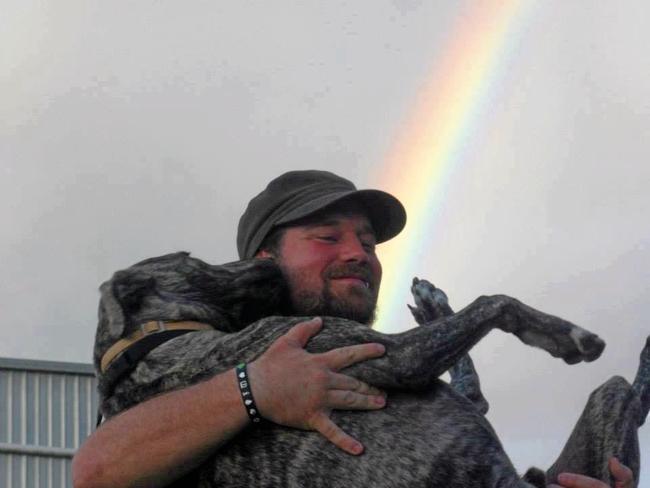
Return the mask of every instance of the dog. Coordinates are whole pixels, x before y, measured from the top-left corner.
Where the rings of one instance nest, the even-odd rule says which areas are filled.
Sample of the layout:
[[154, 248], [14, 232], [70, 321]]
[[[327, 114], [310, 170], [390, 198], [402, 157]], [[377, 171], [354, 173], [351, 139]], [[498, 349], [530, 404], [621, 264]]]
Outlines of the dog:
[[[461, 488], [480, 487], [532, 487], [556, 481], [557, 474], [565, 469], [609, 481], [607, 460], [612, 454], [631, 467], [638, 482], [638, 426], [643, 423], [650, 407], [650, 338], [643, 351], [641, 365], [633, 386], [617, 376], [594, 392], [562, 455], [546, 473], [533, 467], [522, 479], [517, 473], [484, 414], [488, 409], [467, 351], [494, 327], [513, 334], [526, 344], [539, 347], [570, 364], [598, 359], [606, 344], [597, 336], [560, 318], [537, 311], [515, 299], [502, 295], [479, 298], [458, 313], [453, 313], [443, 292], [424, 280], [414, 280], [412, 289], [417, 306], [410, 308], [420, 326], [398, 334], [382, 334], [362, 324], [335, 317], [323, 317], [323, 328], [306, 346], [313, 354], [353, 344], [376, 342], [386, 345], [386, 355], [350, 366], [343, 372], [390, 393], [386, 408], [374, 411], [334, 411], [331, 418], [345, 431], [364, 440], [365, 454], [352, 457], [329, 443], [319, 434], [262, 422], [231, 440], [198, 468], [196, 481], [200, 487], [305, 487], [392, 486]], [[276, 339], [306, 318], [290, 316], [287, 288], [281, 271], [270, 259], [256, 259], [212, 266], [183, 252], [149, 259], [117, 273], [100, 287], [101, 296], [94, 354], [102, 415], [107, 418], [158, 394], [188, 386], [235, 367], [238, 363], [254, 361]], [[183, 334], [153, 348], [128, 371], [101, 370], [102, 357], [118, 341], [128, 336], [148, 321], [190, 321], [209, 324], [212, 328]], [[452, 369], [452, 385], [438, 379], [445, 371]], [[594, 452], [587, 453], [582, 447], [588, 441]]]

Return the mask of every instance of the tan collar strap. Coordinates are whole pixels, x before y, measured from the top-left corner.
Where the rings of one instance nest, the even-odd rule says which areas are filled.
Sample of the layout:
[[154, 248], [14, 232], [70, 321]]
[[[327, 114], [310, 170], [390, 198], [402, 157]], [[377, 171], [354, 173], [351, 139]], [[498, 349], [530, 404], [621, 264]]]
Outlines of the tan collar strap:
[[101, 372], [105, 373], [110, 363], [133, 344], [150, 335], [170, 330], [185, 330], [189, 331], [212, 330], [213, 327], [204, 323], [189, 321], [174, 322], [150, 321], [140, 325], [140, 328], [125, 338], [119, 340], [109, 348], [103, 356], [100, 364]]

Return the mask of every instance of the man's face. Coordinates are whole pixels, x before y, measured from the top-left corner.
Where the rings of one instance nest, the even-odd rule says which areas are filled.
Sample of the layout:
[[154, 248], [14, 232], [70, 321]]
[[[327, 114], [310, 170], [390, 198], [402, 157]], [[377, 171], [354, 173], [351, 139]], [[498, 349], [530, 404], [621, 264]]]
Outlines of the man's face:
[[341, 317], [368, 324], [373, 323], [381, 276], [381, 266], [375, 252], [375, 234], [368, 220], [362, 212], [330, 212], [308, 224], [289, 227], [285, 230], [276, 259], [288, 281], [294, 314], [307, 316], [324, 315]]

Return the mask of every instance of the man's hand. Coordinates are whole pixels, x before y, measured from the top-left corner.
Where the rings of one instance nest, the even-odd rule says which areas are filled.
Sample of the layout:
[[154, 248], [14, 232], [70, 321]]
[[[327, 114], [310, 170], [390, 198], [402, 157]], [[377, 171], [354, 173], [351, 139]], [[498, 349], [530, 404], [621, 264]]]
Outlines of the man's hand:
[[357, 455], [363, 452], [362, 444], [347, 434], [330, 419], [330, 414], [333, 409], [350, 410], [370, 410], [383, 408], [385, 404], [385, 394], [377, 389], [349, 376], [338, 373], [339, 370], [358, 362], [382, 356], [386, 350], [382, 344], [372, 343], [343, 347], [320, 354], [311, 354], [304, 349], [310, 338], [317, 334], [322, 326], [322, 319], [317, 318], [300, 323], [274, 342], [264, 354], [247, 366], [251, 388], [261, 415], [265, 418], [281, 425], [319, 432], [338, 447], [351, 454]]
[[612, 457], [609, 461], [609, 469], [615, 480], [614, 486], [610, 487], [603, 482], [586, 476], [572, 473], [561, 473], [558, 477], [558, 481], [561, 485], [548, 485], [549, 488], [630, 488], [634, 487], [633, 473], [628, 467], [624, 465], [616, 458]]

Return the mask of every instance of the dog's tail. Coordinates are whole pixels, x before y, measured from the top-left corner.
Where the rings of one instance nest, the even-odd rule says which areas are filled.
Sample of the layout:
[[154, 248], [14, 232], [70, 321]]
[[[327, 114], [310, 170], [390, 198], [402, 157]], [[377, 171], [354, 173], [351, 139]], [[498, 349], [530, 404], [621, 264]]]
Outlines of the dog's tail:
[[540, 469], [535, 467], [530, 467], [522, 477], [522, 480], [528, 483], [537, 488], [546, 488], [546, 476], [545, 472]]

